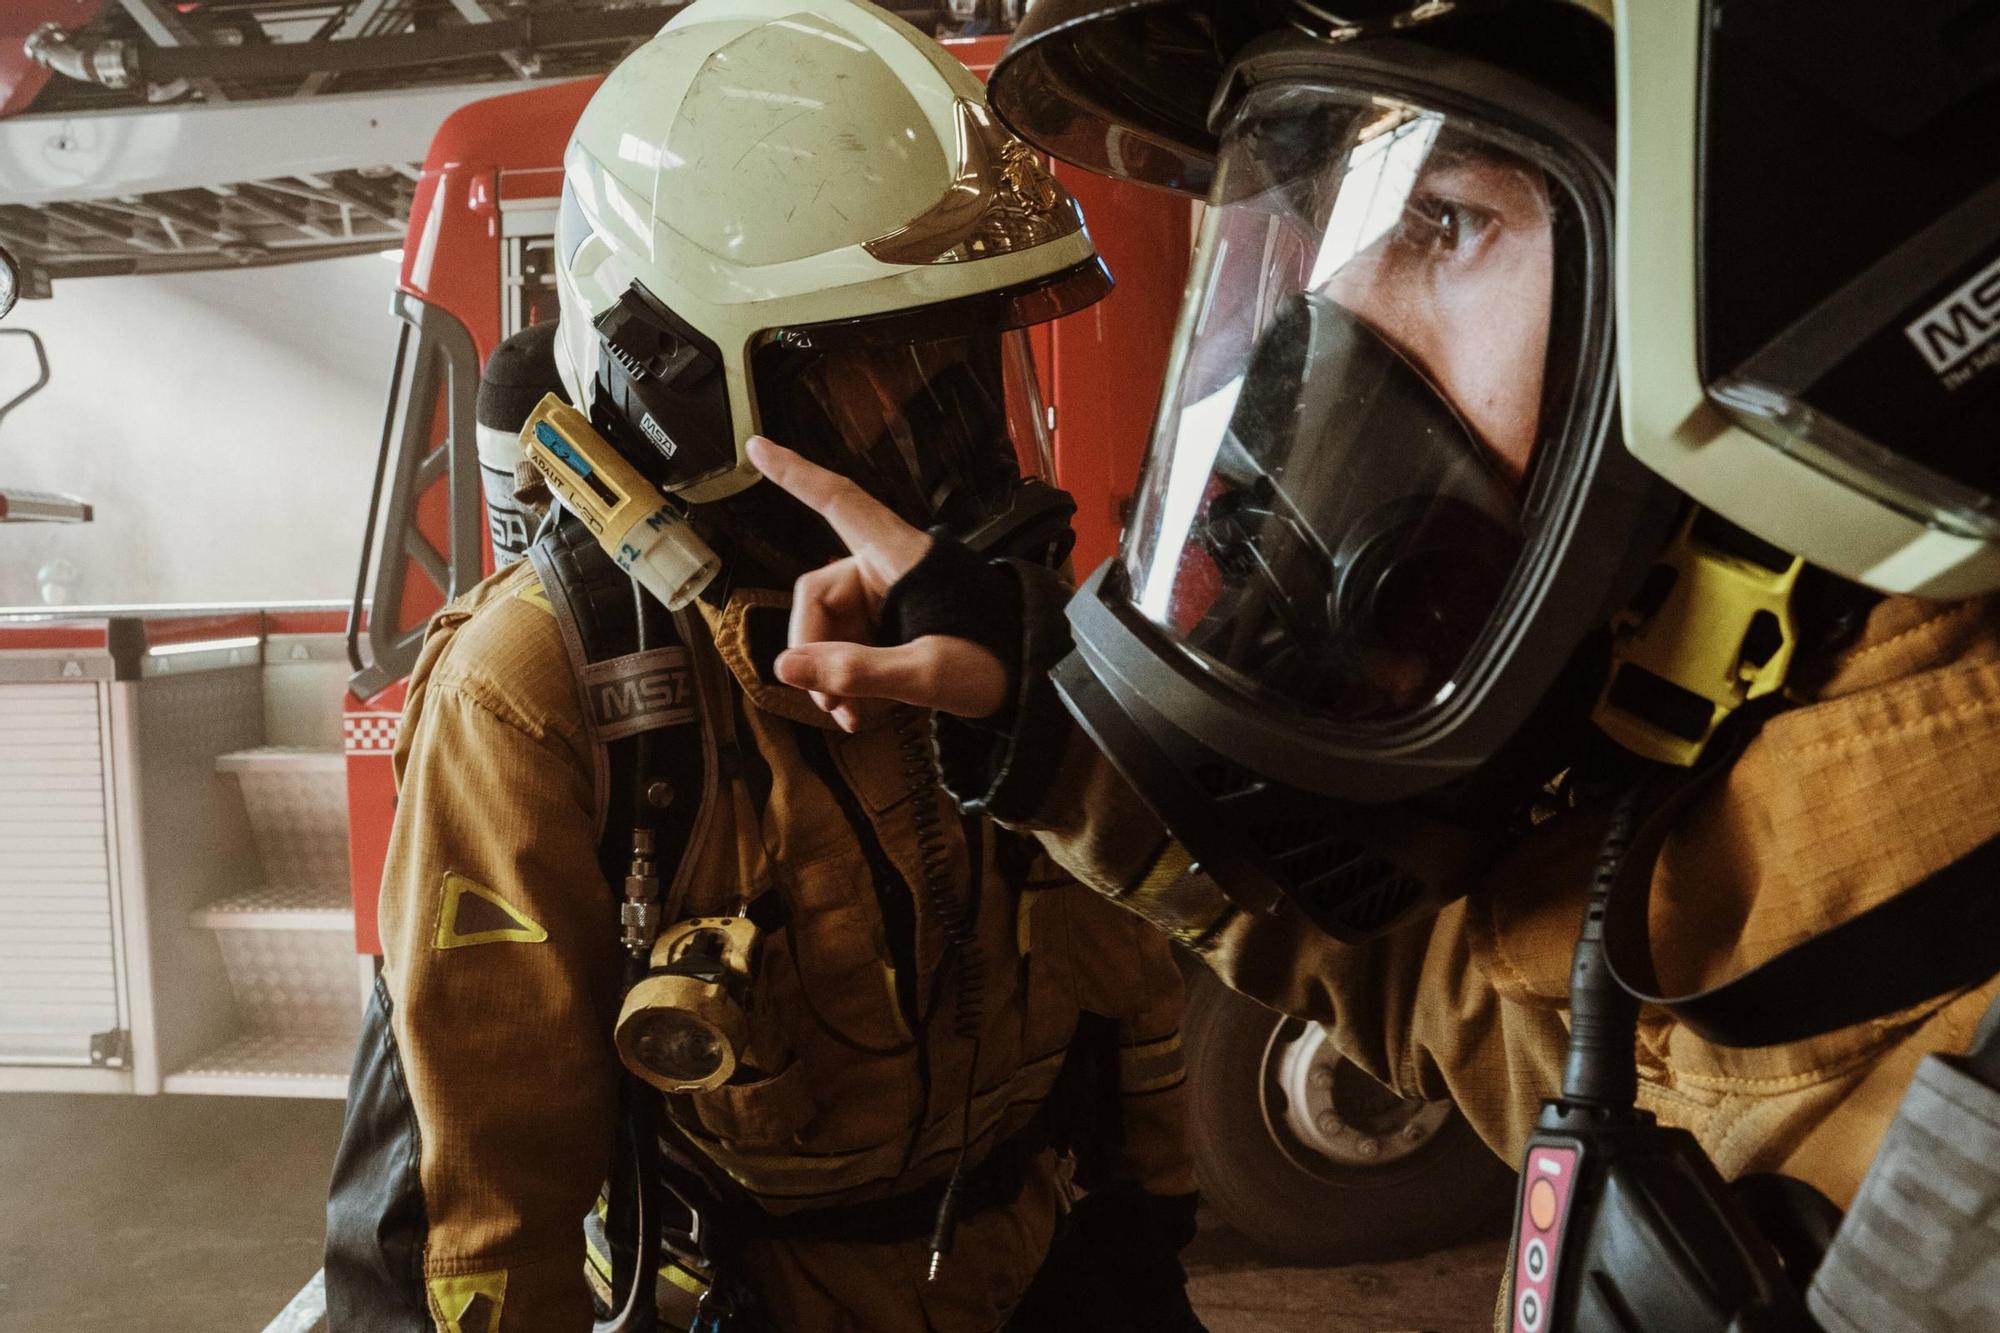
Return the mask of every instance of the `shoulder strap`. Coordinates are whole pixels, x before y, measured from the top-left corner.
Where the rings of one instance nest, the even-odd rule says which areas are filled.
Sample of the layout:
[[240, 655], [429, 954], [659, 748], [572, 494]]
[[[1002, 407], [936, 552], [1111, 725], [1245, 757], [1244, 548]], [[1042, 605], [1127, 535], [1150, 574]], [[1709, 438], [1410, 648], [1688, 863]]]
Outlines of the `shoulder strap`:
[[1709, 1041], [1732, 1047], [1761, 1047], [1793, 1042], [1878, 1018], [1987, 979], [2000, 971], [2000, 837], [1994, 838], [1908, 889], [1712, 988], [1682, 995], [1663, 994], [1653, 959], [1650, 914], [1654, 871], [1667, 837], [1688, 805], [1730, 766], [1734, 750], [1722, 761], [1704, 768], [1668, 793], [1637, 832], [1622, 871], [1608, 895], [1603, 931], [1605, 954], [1614, 978], [1635, 998], [1663, 1008]]
[[[593, 752], [595, 799], [601, 861], [608, 883], [621, 883], [628, 862], [635, 800], [623, 798], [639, 783], [665, 783], [665, 801], [655, 822], [660, 863], [678, 866], [663, 895], [664, 920], [670, 919], [691, 871], [691, 856], [701, 812], [711, 804], [718, 772], [715, 738], [703, 722], [689, 646], [692, 627], [686, 612], [675, 614], [669, 641], [640, 654], [633, 581], [610, 560], [579, 518], [566, 514], [546, 527], [526, 554], [542, 583], [561, 630]], [[676, 733], [652, 748], [654, 772], [638, 774], [638, 736], [661, 729]]]
[[[641, 784], [665, 783], [664, 801], [651, 801], [658, 862], [677, 866], [662, 893], [660, 921], [674, 920], [691, 878], [703, 812], [712, 812], [719, 767], [716, 739], [698, 703], [690, 644], [696, 642], [689, 613], [675, 614], [670, 641], [640, 653], [636, 584], [611, 561], [579, 519], [564, 512], [546, 523], [527, 553], [559, 623], [591, 744], [600, 867], [614, 895], [627, 870]], [[624, 1333], [653, 1328], [661, 1221], [668, 1167], [659, 1151], [665, 1122], [658, 1093], [627, 1073], [621, 1079], [618, 1133], [607, 1185], [606, 1240], [611, 1253], [614, 1311], [594, 1325], [598, 1333]], [[702, 1181], [689, 1179], [673, 1190], [686, 1207], [706, 1217]], [[661, 730], [678, 733], [646, 748], [649, 771], [641, 773], [641, 737]]]

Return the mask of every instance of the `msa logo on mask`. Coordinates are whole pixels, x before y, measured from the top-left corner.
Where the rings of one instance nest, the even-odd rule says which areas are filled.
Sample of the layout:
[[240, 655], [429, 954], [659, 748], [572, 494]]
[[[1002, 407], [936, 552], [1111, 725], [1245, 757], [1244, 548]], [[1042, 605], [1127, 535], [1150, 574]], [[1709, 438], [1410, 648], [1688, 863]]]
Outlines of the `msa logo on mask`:
[[1934, 372], [1942, 378], [1947, 388], [1956, 389], [2000, 360], [2000, 259], [1995, 260], [1906, 327], [1905, 333]]
[[677, 451], [677, 445], [650, 413], [643, 413], [639, 423], [642, 431], [647, 437], [667, 458], [671, 459]]

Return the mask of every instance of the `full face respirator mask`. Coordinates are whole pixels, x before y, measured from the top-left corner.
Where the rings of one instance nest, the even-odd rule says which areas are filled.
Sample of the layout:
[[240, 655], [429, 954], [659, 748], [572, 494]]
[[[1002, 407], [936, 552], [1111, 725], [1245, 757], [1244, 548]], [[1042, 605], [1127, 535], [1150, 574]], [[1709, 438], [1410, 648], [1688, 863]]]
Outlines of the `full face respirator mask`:
[[[1183, 555], [1167, 610], [1189, 647], [1220, 666], [1340, 717], [1359, 720], [1403, 709], [1437, 691], [1475, 638], [1521, 550], [1521, 532], [1509, 483], [1451, 406], [1411, 363], [1348, 310], [1316, 293], [1290, 297], [1260, 344], [1242, 383], [1189, 550]], [[1344, 436], [1363, 441], [1394, 433], [1395, 450], [1357, 453], [1353, 468], [1315, 468], [1301, 458], [1298, 441], [1322, 448]], [[1337, 367], [1299, 395], [1307, 363]]]
[[1245, 51], [1213, 105], [1219, 148], [1159, 417], [1119, 559], [1090, 577], [1068, 609], [1078, 653], [1057, 670], [1057, 686], [1087, 732], [1241, 909], [1296, 911], [1339, 939], [1365, 940], [1464, 892], [1567, 759], [1561, 745], [1584, 732], [1603, 628], [1664, 542], [1678, 501], [1623, 449], [1613, 395], [1610, 128], [1603, 117], [1491, 64], [1387, 39], [1339, 46], [1279, 33]]

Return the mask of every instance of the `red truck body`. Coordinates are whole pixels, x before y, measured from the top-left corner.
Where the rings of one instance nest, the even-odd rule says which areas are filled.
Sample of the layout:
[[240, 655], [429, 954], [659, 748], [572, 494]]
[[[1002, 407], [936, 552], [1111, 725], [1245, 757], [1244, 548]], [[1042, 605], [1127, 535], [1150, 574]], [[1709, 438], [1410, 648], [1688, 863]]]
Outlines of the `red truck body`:
[[28, 55], [24, 49], [27, 38], [44, 25], [52, 22], [66, 31], [74, 32], [97, 18], [103, 0], [10, 0], [0, 8], [0, 119], [25, 112], [53, 76], [51, 71]]

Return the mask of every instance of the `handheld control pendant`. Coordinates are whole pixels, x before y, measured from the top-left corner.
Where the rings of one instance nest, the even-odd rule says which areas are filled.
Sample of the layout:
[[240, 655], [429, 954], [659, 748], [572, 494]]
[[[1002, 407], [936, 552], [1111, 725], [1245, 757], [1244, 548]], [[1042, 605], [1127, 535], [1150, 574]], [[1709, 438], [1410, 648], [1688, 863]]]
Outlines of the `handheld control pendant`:
[[671, 610], [679, 610], [701, 592], [720, 569], [719, 559], [676, 509], [581, 414], [552, 394], [545, 396], [528, 419], [520, 437], [528, 457], [564, 505], [579, 515], [613, 561]]
[[1572, 963], [1571, 1037], [1561, 1096], [1547, 1101], [1527, 1146], [1514, 1217], [1509, 1333], [1620, 1333], [1640, 1329], [1695, 1333], [1806, 1333], [1810, 1328], [1797, 1284], [1699, 1144], [1686, 1130], [1661, 1126], [1635, 1103], [1638, 1002], [1621, 988], [1604, 960], [1603, 927], [1606, 896], [1622, 869], [1632, 831], [1636, 791], [1615, 812]]

